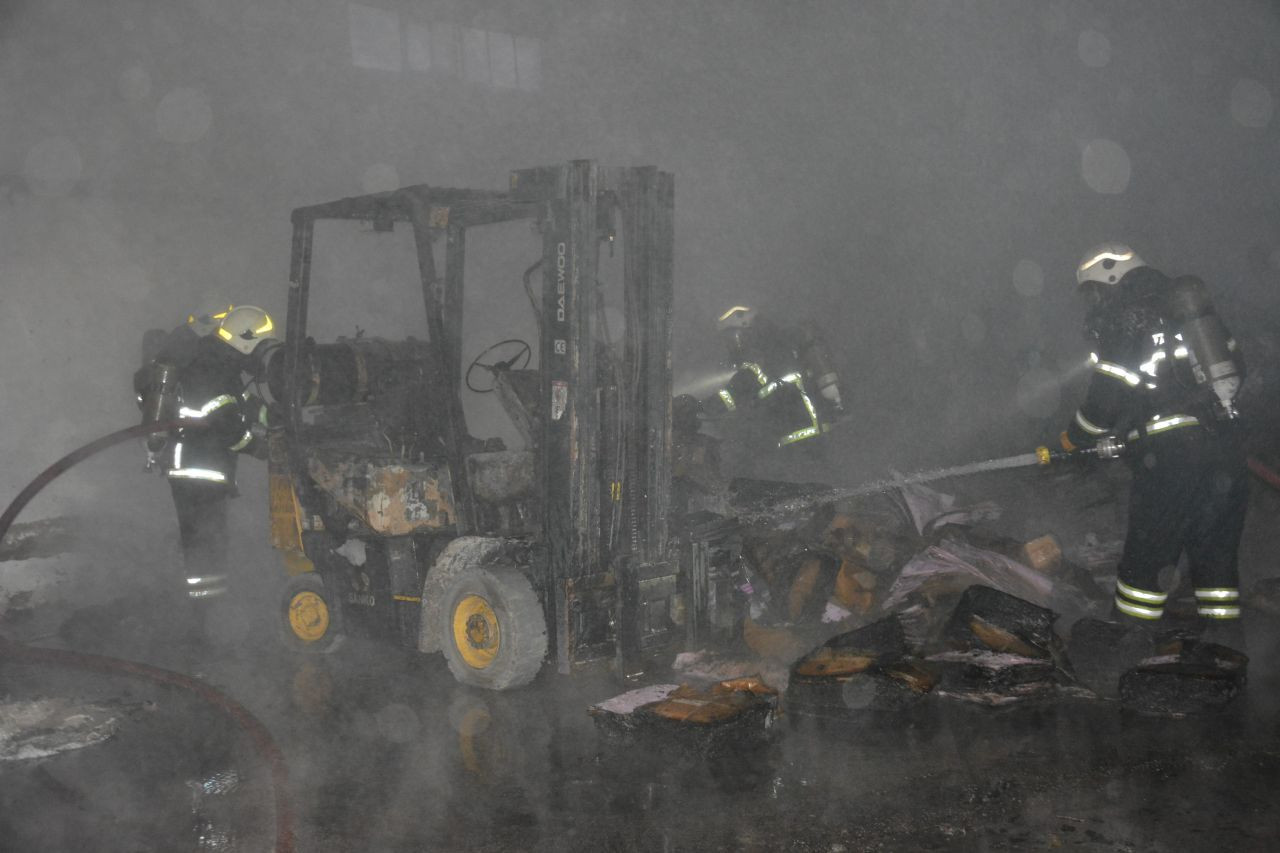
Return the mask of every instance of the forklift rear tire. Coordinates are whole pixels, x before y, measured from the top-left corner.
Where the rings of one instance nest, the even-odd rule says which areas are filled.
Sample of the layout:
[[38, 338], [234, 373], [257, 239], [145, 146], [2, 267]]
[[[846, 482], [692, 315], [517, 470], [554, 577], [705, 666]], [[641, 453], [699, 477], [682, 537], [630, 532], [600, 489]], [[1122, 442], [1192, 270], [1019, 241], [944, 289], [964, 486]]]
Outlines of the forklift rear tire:
[[446, 594], [440, 644], [451, 672], [461, 684], [493, 690], [503, 690], [522, 686], [532, 681], [540, 669], [547, 651], [546, 627], [542, 606], [528, 579], [513, 566], [472, 566], [453, 580]]
[[290, 578], [286, 586], [280, 602], [281, 632], [284, 642], [290, 649], [307, 653], [328, 653], [334, 651], [342, 642], [340, 603], [335, 600], [319, 575], [314, 572], [307, 572]]

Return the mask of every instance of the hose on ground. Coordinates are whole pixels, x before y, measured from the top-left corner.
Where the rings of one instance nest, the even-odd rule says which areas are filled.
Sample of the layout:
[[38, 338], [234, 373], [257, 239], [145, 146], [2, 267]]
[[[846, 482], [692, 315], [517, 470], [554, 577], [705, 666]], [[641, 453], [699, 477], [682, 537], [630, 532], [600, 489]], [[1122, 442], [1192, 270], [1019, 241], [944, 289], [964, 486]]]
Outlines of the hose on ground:
[[[265, 726], [248, 709], [208, 684], [183, 674], [141, 663], [98, 655], [26, 645], [0, 636], [0, 657], [22, 662], [63, 666], [101, 673], [122, 674], [159, 684], [187, 690], [226, 715], [247, 733], [255, 747], [270, 768], [273, 789], [276, 838], [275, 853], [290, 853], [294, 850], [293, 813], [288, 793], [288, 769], [283, 754]], [[78, 448], [48, 467], [19, 492], [0, 517], [0, 541], [24, 507], [47, 485], [71, 467], [105, 449], [128, 440], [180, 428], [187, 430], [203, 428], [205, 422], [183, 419], [143, 424], [116, 431]]]
[[107, 674], [122, 674], [165, 686], [176, 687], [194, 694], [226, 715], [248, 734], [254, 746], [270, 768], [274, 798], [276, 853], [291, 853], [294, 849], [292, 806], [288, 796], [288, 770], [283, 754], [264, 725], [245, 707], [208, 684], [180, 673], [141, 663], [93, 654], [25, 645], [0, 637], [0, 657], [19, 662], [60, 666]]

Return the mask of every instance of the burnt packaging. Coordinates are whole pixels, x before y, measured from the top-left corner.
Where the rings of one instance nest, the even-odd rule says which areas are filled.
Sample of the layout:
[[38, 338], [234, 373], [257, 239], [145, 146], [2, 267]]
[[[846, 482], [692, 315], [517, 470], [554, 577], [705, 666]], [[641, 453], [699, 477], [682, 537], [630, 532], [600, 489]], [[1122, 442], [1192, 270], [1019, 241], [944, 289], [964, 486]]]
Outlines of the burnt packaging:
[[911, 656], [902, 625], [895, 614], [870, 625], [836, 636], [797, 661], [791, 669], [788, 692], [789, 707], [797, 713], [824, 713], [869, 710], [895, 710], [932, 689], [935, 677], [931, 667]]
[[1154, 634], [1141, 626], [1084, 618], [1072, 624], [1067, 650], [1075, 675], [1080, 681], [1101, 696], [1114, 699], [1118, 696], [1120, 676], [1138, 662], [1155, 654]]
[[1069, 680], [1051, 661], [1007, 653], [971, 649], [966, 651], [953, 651], [931, 656], [926, 661], [937, 668], [938, 682], [933, 694], [940, 697], [958, 699], [982, 705], [996, 707], [1022, 702], [1029, 699], [1059, 696], [1060, 686]]
[[814, 679], [824, 681], [844, 679], [866, 670], [874, 664], [886, 664], [905, 656], [909, 651], [902, 625], [895, 614], [878, 621], [832, 638], [797, 661], [792, 667], [790, 685]]
[[[834, 692], [827, 695], [827, 708], [834, 706], [845, 711], [882, 711], [898, 713], [908, 709], [921, 697], [930, 692], [938, 682], [939, 670], [934, 664], [916, 658], [904, 657], [888, 663], [876, 665], [840, 684], [838, 707], [831, 699]], [[822, 707], [811, 693], [807, 708], [814, 712]]]
[[770, 738], [779, 709], [779, 697], [776, 691], [754, 676], [722, 681], [708, 686], [660, 685], [628, 692], [588, 709], [599, 732], [614, 743], [630, 746], [642, 743], [657, 747], [666, 746], [703, 753], [730, 746], [750, 747]]
[[956, 649], [986, 650], [1040, 659], [1059, 659], [1059, 641], [1053, 630], [1056, 614], [1052, 611], [990, 587], [975, 584], [966, 589], [953, 611], [944, 633], [947, 644]]
[[1221, 710], [1231, 702], [1245, 685], [1248, 658], [1243, 654], [1223, 646], [1187, 638], [1174, 638], [1158, 645], [1155, 654], [1121, 676], [1119, 683], [1120, 697], [1124, 708], [1145, 714], [1176, 717]]

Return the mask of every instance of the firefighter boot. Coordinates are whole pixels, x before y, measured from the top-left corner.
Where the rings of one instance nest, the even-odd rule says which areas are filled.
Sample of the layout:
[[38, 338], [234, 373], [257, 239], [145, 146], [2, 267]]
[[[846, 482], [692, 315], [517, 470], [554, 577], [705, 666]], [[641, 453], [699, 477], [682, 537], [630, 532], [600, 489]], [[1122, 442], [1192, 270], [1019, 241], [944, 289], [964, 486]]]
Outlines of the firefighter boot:
[[1200, 635], [1200, 639], [1205, 642], [1220, 645], [1242, 653], [1246, 653], [1246, 639], [1242, 621], [1238, 619], [1217, 619], [1201, 620], [1205, 623]]
[[1081, 682], [1102, 697], [1117, 698], [1119, 681], [1122, 674], [1153, 654], [1159, 622], [1147, 623], [1114, 613], [1106, 620], [1087, 618], [1079, 620], [1072, 626], [1068, 654], [1077, 676]]

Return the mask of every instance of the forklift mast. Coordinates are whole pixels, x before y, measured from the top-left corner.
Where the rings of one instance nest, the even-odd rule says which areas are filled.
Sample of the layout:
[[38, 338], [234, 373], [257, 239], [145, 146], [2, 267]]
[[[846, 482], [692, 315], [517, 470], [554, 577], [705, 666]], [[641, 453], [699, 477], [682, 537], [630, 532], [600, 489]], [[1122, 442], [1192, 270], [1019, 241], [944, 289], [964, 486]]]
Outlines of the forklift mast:
[[[674, 592], [675, 567], [669, 562], [667, 522], [671, 445], [670, 435], [673, 177], [652, 167], [602, 170], [593, 161], [575, 161], [565, 166], [519, 171], [512, 174], [512, 196], [519, 201], [536, 199], [544, 203], [541, 390], [546, 405], [540, 460], [549, 626], [553, 627], [559, 668], [565, 673], [577, 659], [596, 656], [586, 648], [594, 634], [588, 615], [609, 609], [603, 598], [612, 597], [617, 614], [614, 652], [623, 675], [638, 671], [645, 618], [641, 581], [668, 576], [664, 591]], [[617, 240], [616, 220], [621, 219], [625, 318], [620, 369], [610, 370], [618, 358], [600, 325], [599, 251], [601, 243]]]

